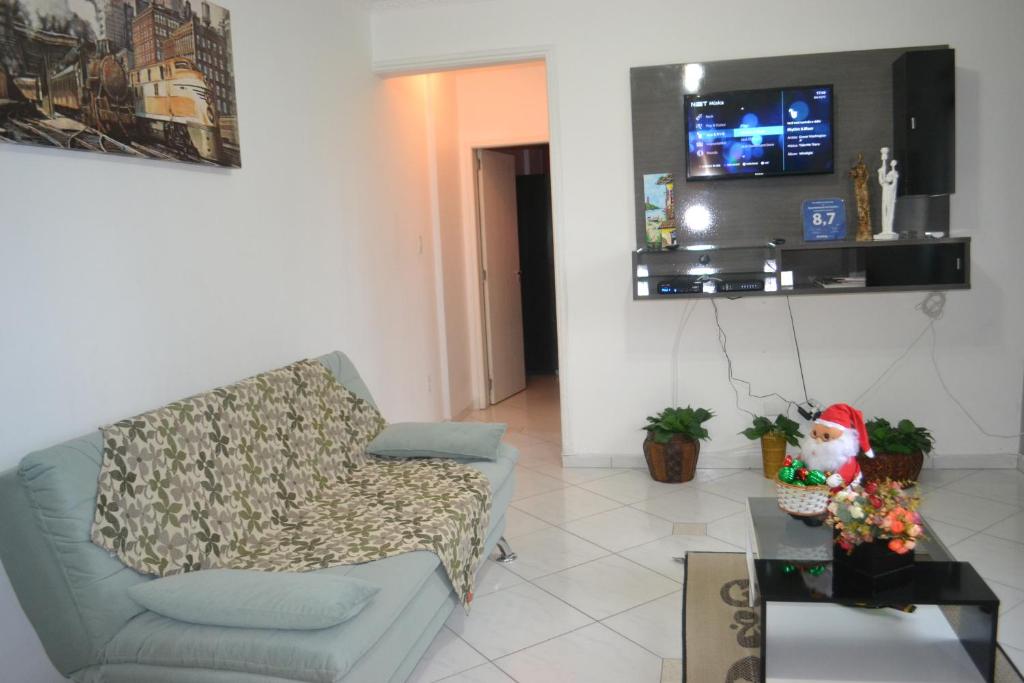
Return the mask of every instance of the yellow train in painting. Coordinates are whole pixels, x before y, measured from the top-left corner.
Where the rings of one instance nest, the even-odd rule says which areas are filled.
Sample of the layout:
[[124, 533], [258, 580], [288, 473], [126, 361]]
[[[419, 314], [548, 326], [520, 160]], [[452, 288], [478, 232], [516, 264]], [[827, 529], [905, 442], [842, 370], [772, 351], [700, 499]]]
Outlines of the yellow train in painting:
[[148, 133], [171, 147], [186, 154], [197, 154], [200, 158], [213, 162], [219, 162], [223, 153], [218, 127], [217, 115], [210, 92], [203, 75], [188, 58], [175, 57], [133, 70], [131, 80], [135, 95], [135, 116]]

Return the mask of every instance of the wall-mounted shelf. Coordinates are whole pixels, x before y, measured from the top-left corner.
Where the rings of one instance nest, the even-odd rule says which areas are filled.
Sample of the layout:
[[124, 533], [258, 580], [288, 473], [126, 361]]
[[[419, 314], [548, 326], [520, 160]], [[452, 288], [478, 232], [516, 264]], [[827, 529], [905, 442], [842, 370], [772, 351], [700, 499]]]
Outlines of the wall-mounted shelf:
[[699, 250], [682, 248], [672, 251], [634, 251], [632, 261], [633, 299], [638, 300], [690, 298], [862, 293], [970, 289], [970, 237], [956, 238], [860, 242], [847, 241], [783, 244], [705, 245]]

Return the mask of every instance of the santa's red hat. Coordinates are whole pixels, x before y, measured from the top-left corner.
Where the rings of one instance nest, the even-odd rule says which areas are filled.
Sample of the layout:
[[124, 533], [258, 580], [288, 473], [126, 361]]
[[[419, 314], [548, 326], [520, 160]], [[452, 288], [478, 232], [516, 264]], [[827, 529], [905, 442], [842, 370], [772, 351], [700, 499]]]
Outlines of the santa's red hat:
[[874, 454], [868, 437], [862, 412], [847, 404], [832, 404], [815, 421], [824, 425], [845, 430], [854, 429], [858, 436], [860, 450], [869, 458], [873, 458]]

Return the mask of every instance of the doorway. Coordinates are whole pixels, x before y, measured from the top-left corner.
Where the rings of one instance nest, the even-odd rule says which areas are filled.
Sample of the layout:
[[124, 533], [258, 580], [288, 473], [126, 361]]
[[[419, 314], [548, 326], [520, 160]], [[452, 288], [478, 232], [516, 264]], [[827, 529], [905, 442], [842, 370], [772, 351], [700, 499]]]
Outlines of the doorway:
[[[435, 243], [439, 254], [437, 284], [438, 317], [445, 322], [439, 329], [443, 370], [441, 391], [451, 419], [461, 419], [488, 408], [510, 395], [524, 401], [522, 389], [536, 377], [565, 376], [567, 361], [559, 356], [558, 324], [565, 316], [562, 284], [557, 156], [549, 127], [548, 65], [542, 58], [528, 61], [431, 73], [425, 78], [429, 116], [428, 127], [434, 201]], [[482, 244], [478, 166], [481, 151], [496, 159], [503, 159], [505, 197], [484, 206], [505, 206], [506, 226], [499, 246], [487, 252]], [[491, 392], [492, 359], [500, 359], [515, 379], [507, 383], [513, 388]], [[504, 313], [500, 323], [488, 318], [484, 271], [503, 292], [491, 298]], [[546, 410], [557, 414], [549, 423], [561, 422], [562, 402], [545, 401]], [[518, 351], [495, 353], [494, 344], [514, 345], [518, 339]], [[537, 263], [547, 266], [538, 277]], [[506, 305], [513, 294], [515, 306]], [[520, 237], [520, 213], [524, 218]], [[485, 265], [485, 255], [493, 260]]]
[[551, 206], [550, 153], [547, 143], [474, 150], [477, 172], [477, 204], [481, 273], [488, 404], [499, 404], [528, 387], [550, 386], [558, 371], [558, 349], [555, 298], [553, 227]]

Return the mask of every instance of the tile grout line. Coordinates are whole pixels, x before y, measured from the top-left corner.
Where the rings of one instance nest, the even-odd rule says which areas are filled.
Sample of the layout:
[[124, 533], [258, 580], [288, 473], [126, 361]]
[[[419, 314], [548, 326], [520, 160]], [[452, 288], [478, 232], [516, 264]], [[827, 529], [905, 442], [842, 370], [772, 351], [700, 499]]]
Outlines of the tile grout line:
[[[1009, 506], [1017, 508], [1015, 514], [1024, 510], [1019, 504], [1009, 503], [1003, 500], [957, 490], [955, 489], [948, 489], [949, 486], [956, 483], [961, 480], [956, 480], [940, 487], [936, 487], [933, 491], [943, 490], [972, 498]], [[928, 493], [926, 490], [921, 493], [922, 497]]]
[[[547, 528], [556, 528], [578, 539], [590, 544], [607, 552], [608, 554], [577, 564], [572, 565], [563, 569], [536, 577], [532, 579], [528, 579], [510, 569], [509, 571], [519, 578], [550, 596], [591, 620], [592, 622], [566, 632], [541, 641], [515, 651], [506, 654], [496, 659], [490, 659], [474, 648], [457, 633], [453, 632], [455, 636], [464, 642], [472, 649], [483, 657], [500, 671], [514, 681], [517, 680], [506, 670], [498, 663], [498, 659], [503, 659], [528, 649], [538, 646], [595, 624], [600, 624], [613, 633], [632, 643], [638, 647], [654, 656], [659, 660], [661, 664], [659, 672], [664, 668], [664, 658], [653, 652], [607, 625], [602, 623], [602, 619], [595, 619], [578, 608], [562, 599], [562, 598], [548, 591], [542, 586], [536, 584], [535, 581], [582, 565], [591, 562], [613, 556], [621, 557], [623, 559], [640, 568], [652, 571], [660, 576], [665, 576], [660, 573], [645, 567], [633, 561], [629, 558], [623, 557], [617, 552], [609, 550], [600, 545], [581, 537], [568, 530], [563, 528], [560, 524], [553, 523], [536, 516], [527, 511], [515, 506], [514, 503], [519, 501], [510, 501], [510, 505], [520, 512], [552, 526]], [[548, 493], [561, 490], [563, 491], [569, 488], [578, 488], [616, 503], [617, 507], [604, 512], [630, 507], [628, 504], [624, 504], [592, 491], [589, 491], [576, 484], [565, 482], [567, 485], [561, 489], [556, 489]], [[612, 618], [632, 609], [634, 609], [671, 595], [673, 590], [649, 601], [644, 602], [627, 609], [608, 616], [606, 619]], [[476, 666], [450, 675], [440, 680], [442, 681], [483, 665]], [[602, 513], [599, 512], [576, 519], [572, 520], [567, 520], [561, 523], [566, 524], [581, 519], [585, 519]], [[587, 483], [614, 476], [619, 476], [619, 473], [612, 473], [583, 483]], [[522, 466], [534, 472], [543, 476], [549, 476], [532, 468], [523, 462]], [[531, 438], [535, 438], [541, 441], [547, 441], [524, 431], [519, 433], [525, 434]], [[665, 577], [675, 583], [679, 583], [677, 580], [671, 577]], [[546, 529], [541, 529], [522, 535], [525, 536], [538, 531], [543, 531]], [[512, 586], [506, 588], [500, 589], [494, 593], [512, 588]], [[624, 468], [623, 474], [629, 471], [629, 469]], [[525, 500], [534, 496], [531, 496], [520, 500]], [[678, 590], [682, 590], [681, 583]], [[661, 537], [653, 540], [658, 540], [665, 537]], [[561, 447], [561, 444], [553, 444]], [[545, 493], [537, 494], [538, 495], [545, 495]], [[656, 515], [652, 516], [662, 519]], [[608, 468], [612, 470], [617, 468]], [[671, 520], [665, 520], [671, 522]]]

